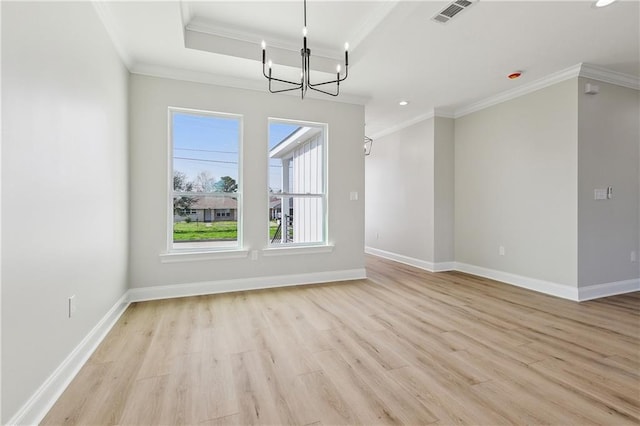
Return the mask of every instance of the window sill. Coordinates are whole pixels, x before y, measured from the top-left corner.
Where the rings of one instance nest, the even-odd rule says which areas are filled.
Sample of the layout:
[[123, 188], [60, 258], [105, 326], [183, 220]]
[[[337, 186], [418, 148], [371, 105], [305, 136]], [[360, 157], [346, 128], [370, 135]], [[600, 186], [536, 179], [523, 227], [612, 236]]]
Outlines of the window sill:
[[249, 252], [248, 250], [234, 249], [229, 250], [211, 251], [196, 251], [174, 252], [163, 253], [159, 254], [161, 263], [169, 263], [184, 262], [201, 261], [244, 258], [248, 257]]
[[331, 253], [335, 246], [333, 245], [320, 245], [316, 246], [301, 246], [279, 247], [272, 247], [264, 249], [262, 251], [263, 256], [267, 257], [272, 256], [293, 255], [304, 254]]

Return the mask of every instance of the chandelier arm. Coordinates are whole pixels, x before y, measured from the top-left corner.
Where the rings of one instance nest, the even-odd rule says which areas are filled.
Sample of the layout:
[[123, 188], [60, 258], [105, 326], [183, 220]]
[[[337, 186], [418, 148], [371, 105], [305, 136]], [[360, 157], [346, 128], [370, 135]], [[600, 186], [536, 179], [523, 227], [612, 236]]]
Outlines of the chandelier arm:
[[267, 77], [270, 82], [273, 81], [289, 84], [299, 86], [301, 85], [301, 83], [288, 81], [272, 77], [271, 78]]
[[337, 80], [337, 79], [335, 80], [322, 82], [313, 84], [309, 82], [309, 86], [312, 87], [316, 87], [329, 84], [336, 84], [343, 80]]
[[298, 86], [300, 85], [300, 83], [276, 78], [274, 77], [272, 77], [266, 74], [264, 63], [263, 66], [263, 74], [265, 78], [267, 78], [271, 84], [271, 81], [275, 81]]
[[310, 87], [315, 87], [328, 84], [332, 84], [336, 83], [338, 84], [343, 81], [347, 79], [348, 75], [348, 64], [346, 64], [345, 67], [345, 72], [344, 77], [338, 77], [337, 79], [313, 84], [310, 80], [310, 74], [308, 79], [307, 77], [307, 82]]
[[[296, 90], [300, 89], [302, 85], [300, 84], [293, 83], [286, 81], [272, 78], [270, 79], [269, 80], [269, 89], [270, 93], [278, 93]], [[272, 87], [272, 82], [273, 80], [295, 85], [295, 87], [283, 89], [273, 90]]]
[[348, 72], [349, 66], [347, 65], [349, 64], [345, 65], [345, 72], [344, 77], [340, 78], [339, 80], [340, 82], [346, 80], [348, 76]]
[[272, 90], [270, 86], [269, 89], [270, 93], [278, 93], [290, 91], [297, 90], [301, 89], [298, 87], [286, 89]]
[[335, 93], [333, 93], [311, 86], [309, 86], [310, 89], [315, 91], [320, 92], [324, 94], [336, 97], [339, 95], [339, 85], [338, 85]]

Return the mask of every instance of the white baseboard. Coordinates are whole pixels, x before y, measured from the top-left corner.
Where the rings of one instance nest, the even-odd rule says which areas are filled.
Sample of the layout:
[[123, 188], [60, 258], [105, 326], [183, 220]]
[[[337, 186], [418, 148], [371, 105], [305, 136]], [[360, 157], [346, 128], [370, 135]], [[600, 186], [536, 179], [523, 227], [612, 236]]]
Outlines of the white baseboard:
[[356, 269], [313, 273], [239, 279], [201, 282], [173, 285], [133, 288], [128, 293], [130, 302], [202, 295], [271, 288], [352, 280], [362, 279], [366, 278], [366, 269]]
[[388, 259], [419, 268], [431, 272], [458, 271], [487, 278], [546, 294], [574, 301], [583, 301], [632, 292], [640, 290], [640, 279], [636, 279], [579, 287], [569, 286], [501, 271], [458, 262], [448, 262], [434, 263], [371, 247], [365, 247], [365, 253]]
[[591, 300], [599, 298], [632, 292], [636, 291], [640, 291], [640, 279], [632, 279], [621, 281], [592, 285], [578, 288], [578, 300], [581, 301]]
[[365, 268], [358, 269], [302, 274], [194, 283], [188, 284], [129, 289], [116, 303], [20, 409], [8, 422], [7, 425], [34, 425], [39, 423], [44, 417], [74, 378], [126, 309], [131, 302], [149, 300], [238, 291], [352, 280], [363, 279], [367, 277]]
[[41, 421], [80, 370], [129, 305], [126, 292], [103, 317], [30, 398], [12, 418], [8, 421], [6, 425], [36, 425]]
[[496, 270], [481, 267], [464, 263], [456, 262], [456, 270], [462, 272], [491, 279], [542, 293], [574, 301], [578, 301], [578, 288], [568, 285], [564, 285], [542, 280]]
[[371, 247], [365, 247], [365, 253], [395, 261], [422, 269], [431, 272], [441, 272], [455, 270], [455, 262], [437, 262], [437, 263], [426, 261], [403, 255]]
[[[357, 269], [314, 273], [204, 282], [129, 289], [114, 305], [12, 418], [8, 421], [7, 425], [30, 425], [39, 423], [64, 391], [123, 313], [131, 302], [249, 290], [362, 279], [366, 278], [366, 269]], [[365, 252], [432, 272], [455, 270], [492, 279], [532, 290], [575, 301], [582, 301], [640, 290], [640, 279], [635, 279], [576, 288], [495, 270], [457, 262], [433, 263], [373, 248], [367, 247]]]

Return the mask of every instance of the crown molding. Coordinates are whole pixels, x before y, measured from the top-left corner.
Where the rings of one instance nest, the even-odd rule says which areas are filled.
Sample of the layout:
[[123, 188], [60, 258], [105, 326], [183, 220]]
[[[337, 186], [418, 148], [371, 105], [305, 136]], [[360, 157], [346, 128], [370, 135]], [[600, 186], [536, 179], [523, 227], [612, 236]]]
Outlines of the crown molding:
[[[213, 74], [205, 72], [195, 71], [145, 64], [135, 64], [130, 68], [130, 72], [134, 74], [178, 80], [226, 87], [240, 89], [269, 93], [265, 82], [249, 79]], [[341, 93], [339, 97], [329, 99], [321, 94], [316, 94], [309, 91], [304, 97], [327, 101], [361, 105], [365, 105], [369, 100], [369, 98], [360, 96]], [[285, 92], [278, 95], [299, 97], [299, 92]]]
[[633, 89], [640, 90], [640, 78], [630, 75], [613, 71], [600, 67], [585, 63], [581, 63], [560, 71], [549, 75], [540, 79], [511, 90], [503, 92], [480, 101], [462, 107], [455, 110], [454, 118], [459, 118], [463, 116], [489, 107], [503, 102], [508, 101], [572, 78], [582, 77]]
[[410, 119], [393, 126], [387, 128], [381, 131], [372, 134], [369, 136], [373, 139], [378, 139], [399, 131], [413, 125], [421, 122], [435, 117], [435, 112], [436, 111], [432, 110], [426, 113], [421, 114]]
[[640, 90], [640, 78], [630, 75], [613, 71], [600, 67], [589, 64], [583, 63], [580, 70], [579, 76], [582, 77], [596, 80], [636, 90]]
[[454, 115], [456, 119], [472, 113], [522, 96], [563, 81], [573, 78], [578, 77], [582, 64], [578, 64], [571, 67], [549, 75], [543, 78], [507, 91], [505, 91], [482, 100], [467, 105], [460, 108], [456, 109]]
[[124, 46], [124, 44], [119, 37], [119, 27], [116, 20], [113, 16], [108, 2], [103, 0], [90, 0], [99, 18], [107, 32], [118, 55], [123, 62], [127, 69], [131, 70], [131, 68], [133, 61], [130, 55]]
[[402, 122], [394, 126], [390, 127], [378, 132], [374, 133], [369, 137], [376, 139], [383, 137], [419, 123], [426, 120], [438, 117], [441, 118], [447, 118], [451, 119], [455, 118], [453, 112], [443, 109], [435, 109], [416, 116], [408, 120]]
[[349, 34], [349, 42], [352, 50], [354, 50], [381, 24], [400, 2], [399, 0], [391, 0], [387, 1], [379, 1], [376, 9], [365, 19], [364, 23]]
[[630, 75], [609, 70], [608, 69], [585, 63], [580, 63], [514, 89], [509, 90], [459, 108], [452, 112], [439, 109], [433, 110], [373, 134], [372, 138], [380, 138], [403, 129], [424, 120], [435, 117], [452, 118], [456, 119], [492, 106], [514, 99], [572, 78], [582, 77], [637, 90], [640, 90], [640, 78]]

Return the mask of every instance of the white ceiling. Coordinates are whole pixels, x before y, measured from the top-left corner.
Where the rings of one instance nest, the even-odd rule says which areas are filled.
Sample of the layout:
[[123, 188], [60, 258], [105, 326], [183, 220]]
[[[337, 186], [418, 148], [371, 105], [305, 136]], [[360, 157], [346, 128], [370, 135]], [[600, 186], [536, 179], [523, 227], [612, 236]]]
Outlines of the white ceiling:
[[[365, 103], [366, 133], [373, 136], [436, 111], [452, 114], [469, 105], [500, 93], [517, 89], [581, 63], [586, 63], [631, 76], [637, 80], [640, 76], [640, 1], [620, 1], [604, 8], [595, 8], [592, 1], [479, 1], [446, 24], [430, 21], [448, 2], [432, 1], [331, 1], [307, 0], [307, 23], [312, 57], [343, 58], [343, 43], [349, 41], [349, 78], [341, 84], [341, 101]], [[299, 63], [302, 21], [302, 0], [282, 1], [235, 1], [203, 2], [101, 2], [96, 6], [130, 71], [135, 72], [265, 90], [268, 84], [262, 75], [260, 41], [265, 39], [276, 62], [273, 72], [286, 74], [294, 69], [280, 65], [291, 59]], [[506, 75], [515, 70], [523, 70], [523, 76], [517, 80], [507, 80]], [[401, 108], [397, 102], [404, 98], [411, 103]], [[318, 80], [328, 74], [317, 73]], [[322, 58], [314, 62], [321, 66]]]

